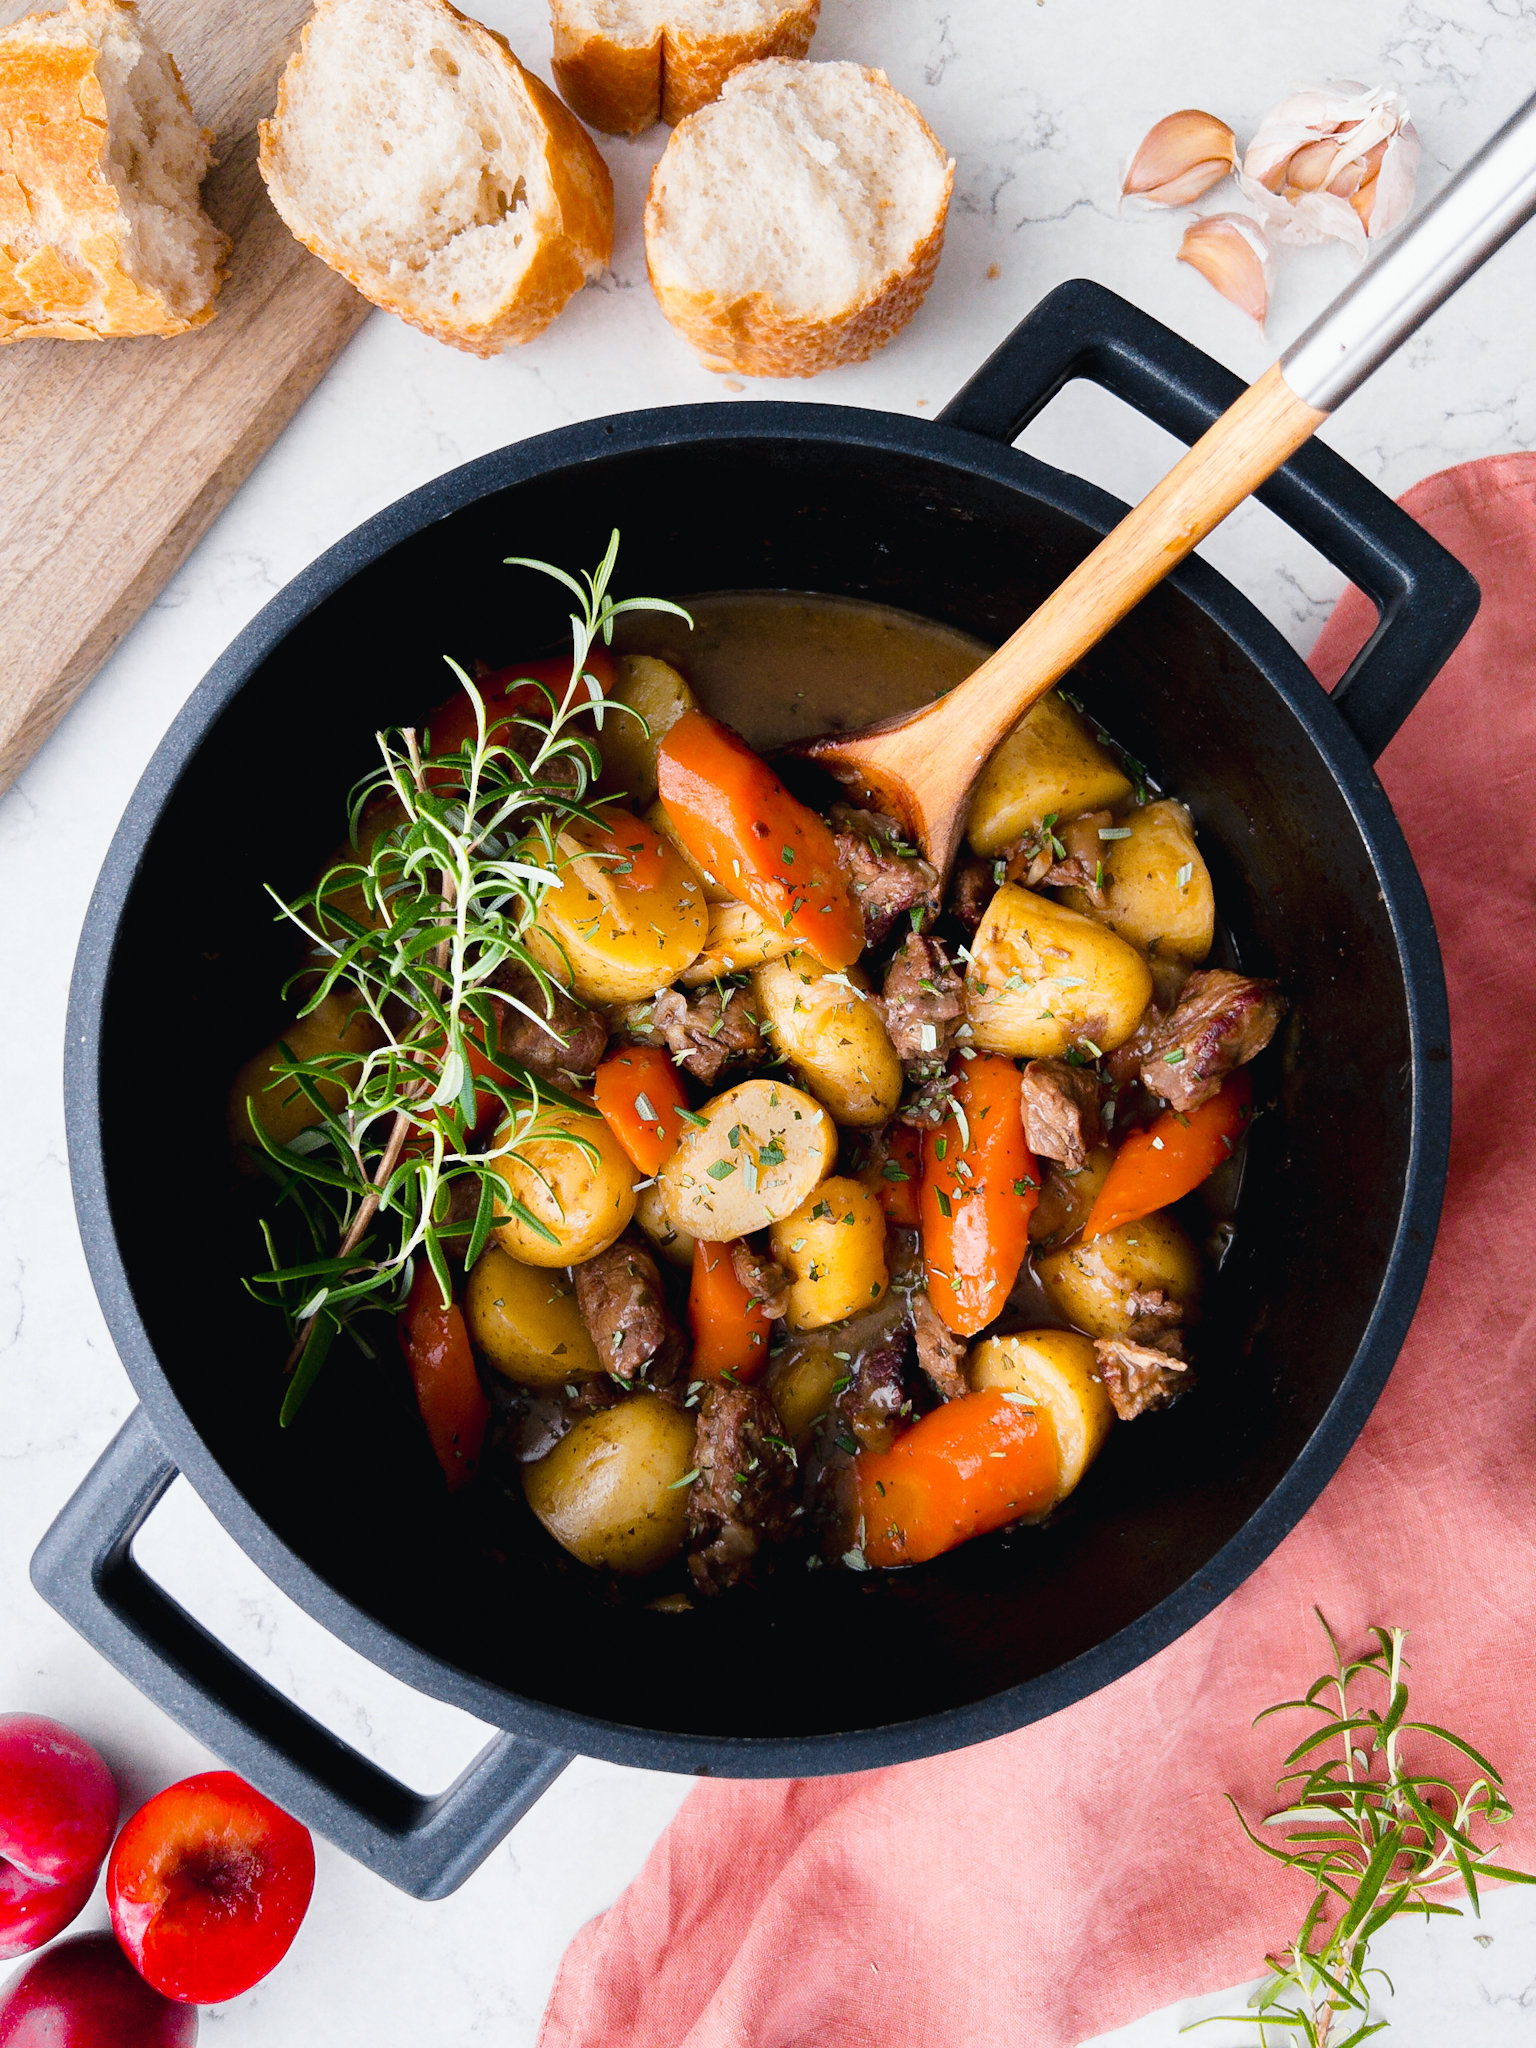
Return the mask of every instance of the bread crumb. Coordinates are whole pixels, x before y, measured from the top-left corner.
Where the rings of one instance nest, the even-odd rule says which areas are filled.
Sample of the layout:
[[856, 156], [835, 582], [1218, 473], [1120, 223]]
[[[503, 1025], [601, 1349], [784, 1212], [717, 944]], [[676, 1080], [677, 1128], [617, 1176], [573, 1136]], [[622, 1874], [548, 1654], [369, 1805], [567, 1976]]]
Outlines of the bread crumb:
[[988, 280], [995, 280], [999, 278], [1001, 274], [1001, 270], [998, 264], [994, 263], [989, 265], [985, 274]]

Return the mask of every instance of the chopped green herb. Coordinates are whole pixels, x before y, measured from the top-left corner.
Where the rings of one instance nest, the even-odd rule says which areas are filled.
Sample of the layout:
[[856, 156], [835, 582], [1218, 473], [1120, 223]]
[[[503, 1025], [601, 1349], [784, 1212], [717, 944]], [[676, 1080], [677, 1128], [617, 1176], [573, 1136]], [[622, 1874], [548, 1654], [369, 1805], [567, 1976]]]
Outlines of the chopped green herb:
[[718, 1182], [722, 1182], [736, 1171], [735, 1163], [725, 1160], [717, 1160], [706, 1169], [709, 1177]]

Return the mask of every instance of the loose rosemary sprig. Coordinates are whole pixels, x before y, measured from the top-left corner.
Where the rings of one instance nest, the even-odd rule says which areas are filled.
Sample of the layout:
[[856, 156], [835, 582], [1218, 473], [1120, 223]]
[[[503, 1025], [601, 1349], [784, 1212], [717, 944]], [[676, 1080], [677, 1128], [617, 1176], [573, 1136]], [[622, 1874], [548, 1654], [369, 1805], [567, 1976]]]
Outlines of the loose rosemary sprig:
[[[1475, 1915], [1480, 1914], [1479, 1879], [1536, 1884], [1532, 1875], [1492, 1863], [1471, 1832], [1478, 1821], [1497, 1826], [1512, 1816], [1497, 1770], [1467, 1742], [1437, 1725], [1408, 1720], [1404, 1630], [1373, 1628], [1377, 1649], [1348, 1661], [1319, 1610], [1334, 1662], [1301, 1699], [1280, 1702], [1256, 1718], [1300, 1709], [1322, 1715], [1322, 1722], [1290, 1753], [1276, 1787], [1285, 1804], [1261, 1825], [1284, 1831], [1285, 1849], [1264, 1840], [1237, 1814], [1251, 1842], [1283, 1867], [1305, 1871], [1315, 1885], [1313, 1901], [1290, 1947], [1268, 1958], [1268, 1975], [1250, 1999], [1251, 2012], [1214, 2018], [1257, 2028], [1262, 2048], [1274, 2040], [1305, 2041], [1309, 2048], [1353, 2048], [1389, 2024], [1370, 2017], [1369, 1977], [1390, 1978], [1366, 1964], [1369, 1941], [1400, 1913], [1460, 1916], [1461, 1908], [1430, 1899], [1434, 1887], [1459, 1880]], [[1466, 1790], [1439, 1772], [1409, 1770], [1400, 1751], [1404, 1735], [1419, 1735], [1469, 1758], [1480, 1773]], [[1386, 1698], [1381, 1712], [1351, 1694], [1378, 1680]], [[1334, 1905], [1339, 1915], [1330, 1927], [1325, 1920]], [[1335, 2024], [1352, 2029], [1337, 2038]]]
[[[542, 709], [503, 711], [492, 736], [481, 694], [456, 661], [448, 661], [474, 708], [475, 736], [455, 752], [423, 753], [414, 727], [378, 732], [381, 765], [354, 788], [348, 813], [353, 857], [335, 863], [312, 890], [290, 903], [268, 886], [278, 910], [309, 942], [306, 963], [287, 986], [303, 993], [302, 1016], [335, 994], [369, 1020], [372, 1049], [278, 1060], [272, 1088], [302, 1091], [320, 1119], [281, 1147], [262, 1130], [259, 1099], [249, 1104], [265, 1167], [280, 1192], [275, 1217], [262, 1222], [270, 1264], [246, 1284], [282, 1309], [294, 1339], [280, 1421], [291, 1423], [343, 1329], [371, 1357], [359, 1318], [402, 1306], [419, 1257], [427, 1258], [446, 1302], [451, 1290], [445, 1241], [461, 1242], [466, 1264], [476, 1259], [496, 1221], [515, 1216], [552, 1243], [557, 1239], [511, 1192], [495, 1165], [509, 1159], [538, 1174], [523, 1148], [532, 1133], [597, 1153], [583, 1136], [538, 1129], [552, 1107], [589, 1112], [587, 1106], [508, 1058], [497, 1045], [498, 1005], [509, 1003], [556, 1038], [540, 1008], [554, 984], [526, 941], [543, 899], [572, 855], [561, 851], [561, 832], [574, 821], [599, 822], [588, 797], [602, 762], [596, 739], [606, 714], [640, 715], [606, 695], [586, 663], [597, 639], [610, 644], [615, 619], [632, 610], [684, 612], [666, 600], [609, 596], [620, 536], [615, 530], [601, 564], [580, 580], [549, 564], [517, 556], [507, 562], [552, 576], [574, 593], [572, 677], [561, 692], [530, 681]], [[490, 987], [507, 961], [527, 971], [540, 994], [532, 1005]], [[504, 1113], [492, 1144], [475, 1145], [476, 1093], [495, 1095]], [[471, 1041], [510, 1078], [472, 1070]], [[299, 1256], [280, 1254], [278, 1232], [297, 1239]]]

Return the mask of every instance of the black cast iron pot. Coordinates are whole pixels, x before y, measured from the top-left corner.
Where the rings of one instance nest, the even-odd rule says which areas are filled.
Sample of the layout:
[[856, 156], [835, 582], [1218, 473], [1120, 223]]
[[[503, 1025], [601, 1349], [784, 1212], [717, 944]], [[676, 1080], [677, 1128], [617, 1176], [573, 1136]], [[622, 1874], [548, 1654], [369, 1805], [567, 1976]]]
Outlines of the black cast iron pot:
[[[559, 636], [564, 606], [500, 565], [508, 553], [587, 565], [619, 526], [623, 591], [783, 588], [868, 596], [1001, 641], [1118, 517], [1123, 506], [1008, 444], [1069, 377], [1092, 377], [1189, 441], [1237, 396], [1232, 375], [1099, 287], [1077, 282], [1050, 294], [935, 422], [805, 403], [717, 404], [628, 414], [544, 435], [471, 463], [400, 501], [332, 549], [265, 607], [196, 690], [147, 769], [114, 841], [84, 926], [69, 1013], [66, 1092], [76, 1206], [95, 1285], [141, 1405], [44, 1540], [32, 1569], [42, 1593], [151, 1697], [294, 1813], [419, 1897], [458, 1885], [575, 1751], [675, 1771], [774, 1776], [852, 1770], [968, 1745], [1051, 1713], [1136, 1667], [1230, 1594], [1299, 1519], [1339, 1464], [1383, 1386], [1416, 1304], [1436, 1228], [1450, 1128], [1447, 1012], [1432, 918], [1371, 762], [1472, 620], [1478, 591], [1461, 567], [1335, 454], [1308, 446], [1259, 494], [1379, 605], [1379, 630], [1331, 701], [1274, 629], [1211, 568], [1191, 560], [1082, 663], [1079, 688], [1109, 729], [1191, 805], [1240, 962], [1282, 981], [1294, 1005], [1272, 1112], [1255, 1125], [1235, 1245], [1210, 1293], [1199, 1397], [1119, 1432], [1063, 1512], [1045, 1529], [993, 1537], [901, 1574], [824, 1573], [674, 1617], [619, 1603], [535, 1529], [503, 1569], [486, 1563], [443, 1494], [401, 1370], [336, 1353], [296, 1428], [276, 1429], [278, 1330], [239, 1288], [258, 1244], [230, 1186], [221, 1110], [231, 1072], [284, 1016], [276, 991], [292, 960], [260, 885], [300, 890], [335, 841], [342, 793], [370, 761], [375, 727], [415, 718], [443, 692], [442, 653], [511, 655]], [[268, 1576], [340, 1637], [403, 1680], [508, 1731], [440, 1798], [419, 1799], [340, 1743], [234, 1659], [136, 1569], [128, 1545], [178, 1468]]]

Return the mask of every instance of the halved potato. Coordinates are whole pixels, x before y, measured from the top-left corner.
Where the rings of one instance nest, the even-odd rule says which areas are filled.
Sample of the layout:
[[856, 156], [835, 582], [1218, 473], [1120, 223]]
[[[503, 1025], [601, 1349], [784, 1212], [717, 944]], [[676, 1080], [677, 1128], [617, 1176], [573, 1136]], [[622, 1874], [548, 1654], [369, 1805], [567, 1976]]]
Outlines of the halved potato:
[[1096, 742], [1086, 722], [1053, 690], [1032, 707], [994, 750], [977, 783], [968, 818], [967, 835], [974, 851], [988, 858], [1040, 825], [1050, 814], [1064, 820], [1090, 810], [1116, 807], [1133, 795], [1132, 785], [1111, 754]]
[[1199, 1252], [1182, 1228], [1165, 1212], [1158, 1212], [1093, 1239], [1035, 1257], [1035, 1270], [1054, 1306], [1081, 1330], [1096, 1338], [1134, 1335], [1138, 1320], [1131, 1304], [1133, 1295], [1162, 1292], [1188, 1314], [1198, 1303], [1201, 1278]]
[[659, 1183], [654, 1181], [638, 1194], [634, 1220], [664, 1258], [685, 1270], [691, 1270], [694, 1250], [694, 1238], [674, 1226], [666, 1213]]
[[[270, 1142], [285, 1147], [298, 1133], [319, 1123], [322, 1116], [296, 1080], [275, 1075], [273, 1064], [282, 1058], [283, 1044], [295, 1060], [303, 1061], [342, 1051], [358, 1057], [345, 1071], [355, 1075], [363, 1055], [381, 1045], [381, 1035], [355, 991], [339, 986], [322, 999], [313, 1011], [290, 1024], [280, 1036], [244, 1062], [232, 1083], [227, 1108], [229, 1135], [242, 1171], [258, 1175], [263, 1169], [246, 1148], [260, 1146], [250, 1117], [253, 1110]], [[339, 1108], [347, 1093], [342, 1079], [318, 1081], [317, 1092], [332, 1110]]]
[[903, 1084], [902, 1067], [883, 1020], [865, 993], [868, 978], [856, 969], [835, 976], [803, 949], [756, 970], [753, 979], [760, 1013], [771, 1028], [773, 1045], [841, 1125], [866, 1128], [884, 1123], [897, 1107]]
[[796, 940], [783, 930], [768, 923], [754, 908], [737, 901], [711, 902], [708, 919], [708, 930], [705, 948], [679, 978], [685, 986], [699, 985], [725, 975], [758, 967], [795, 951]]
[[504, 1251], [532, 1267], [561, 1267], [588, 1259], [615, 1241], [631, 1221], [635, 1207], [635, 1168], [602, 1116], [551, 1107], [514, 1150], [490, 1161], [509, 1191], [543, 1227], [542, 1232], [515, 1213], [494, 1232]]
[[721, 1241], [751, 1234], [792, 1213], [831, 1171], [837, 1154], [836, 1128], [831, 1117], [810, 1095], [784, 1081], [757, 1079], [741, 1083], [705, 1104], [703, 1125], [687, 1127], [678, 1149], [659, 1175], [663, 1212], [677, 1230], [706, 1241]]
[[[1096, 914], [1111, 928], [1144, 951], [1193, 965], [1207, 958], [1214, 937], [1214, 895], [1208, 869], [1196, 845], [1191, 815], [1182, 804], [1166, 799], [1128, 812], [1111, 830], [1129, 832], [1129, 837], [1101, 842], [1106, 906]], [[1069, 906], [1088, 914], [1090, 906], [1084, 891], [1073, 889], [1063, 893]]]
[[641, 999], [672, 983], [704, 946], [708, 918], [698, 877], [669, 843], [662, 842], [661, 877], [652, 887], [638, 887], [592, 850], [613, 835], [622, 846], [626, 824], [643, 833], [640, 821], [616, 810], [607, 810], [602, 828], [573, 820], [557, 837], [560, 878], [546, 895], [525, 941], [539, 963], [589, 1003], [624, 1003]]
[[850, 1360], [836, 1358], [829, 1340], [821, 1339], [790, 1346], [770, 1366], [765, 1386], [780, 1416], [785, 1436], [798, 1453], [806, 1448], [815, 1425], [831, 1408], [838, 1390], [850, 1371]]
[[613, 1407], [582, 1417], [545, 1457], [522, 1467], [524, 1493], [535, 1516], [564, 1548], [586, 1565], [636, 1577], [657, 1569], [680, 1551], [686, 1536], [689, 1486], [681, 1484], [692, 1467], [696, 1430], [694, 1418], [653, 1393], [639, 1393]]
[[625, 798], [630, 809], [639, 812], [655, 801], [657, 792], [656, 762], [659, 743], [682, 714], [698, 705], [683, 675], [665, 661], [644, 654], [620, 657], [616, 683], [607, 695], [640, 716], [620, 711], [606, 711], [600, 742], [603, 759], [602, 789]]
[[1029, 1238], [1033, 1245], [1060, 1244], [1082, 1228], [1113, 1163], [1114, 1150], [1103, 1144], [1091, 1148], [1086, 1166], [1072, 1173], [1058, 1163], [1039, 1162], [1045, 1171], [1040, 1199], [1029, 1221]]
[[774, 1259], [792, 1276], [785, 1321], [794, 1331], [821, 1328], [870, 1308], [884, 1296], [890, 1284], [885, 1254], [886, 1222], [877, 1198], [861, 1181], [837, 1175], [820, 1183], [792, 1214], [773, 1225], [770, 1235]]
[[486, 1245], [467, 1277], [463, 1308], [472, 1343], [497, 1371], [519, 1384], [537, 1387], [556, 1386], [604, 1370], [576, 1303], [574, 1287], [561, 1271], [527, 1265], [513, 1258], [497, 1243]]
[[1152, 994], [1152, 975], [1144, 958], [1128, 942], [1098, 922], [1016, 884], [1004, 884], [992, 897], [970, 946], [971, 960], [965, 983], [966, 1009], [978, 1048], [1018, 1057], [1049, 1057], [1090, 1042], [1101, 1051], [1112, 1051], [1132, 1036]]
[[1111, 1400], [1096, 1375], [1095, 1351], [1091, 1339], [1074, 1331], [1045, 1329], [986, 1339], [974, 1347], [966, 1363], [966, 1377], [973, 1391], [992, 1389], [1023, 1395], [1032, 1406], [1049, 1415], [1055, 1430], [1060, 1464], [1057, 1501], [1071, 1492], [1105, 1440], [1116, 1415]]

